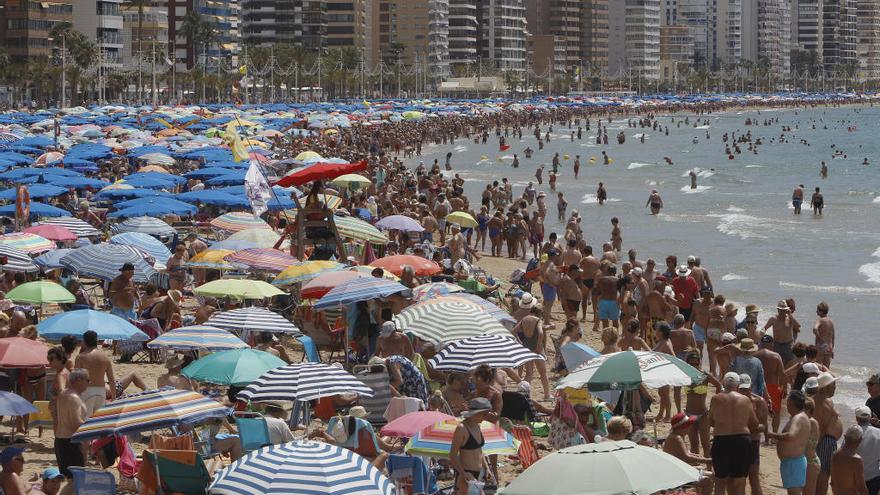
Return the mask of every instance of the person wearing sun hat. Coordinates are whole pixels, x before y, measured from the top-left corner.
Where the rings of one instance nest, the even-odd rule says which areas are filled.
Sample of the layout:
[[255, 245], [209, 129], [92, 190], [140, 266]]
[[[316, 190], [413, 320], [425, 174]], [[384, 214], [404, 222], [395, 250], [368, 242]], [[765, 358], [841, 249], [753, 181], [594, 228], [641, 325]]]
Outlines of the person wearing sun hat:
[[[698, 421], [699, 417], [680, 412], [671, 418], [671, 427], [668, 436], [663, 442], [662, 451], [690, 465], [710, 465], [712, 460], [711, 458], [700, 456], [691, 452], [685, 441], [685, 437]], [[703, 493], [711, 493], [712, 486], [714, 482], [714, 477], [712, 471], [701, 470], [701, 474], [703, 478], [699, 483]]]
[[161, 388], [166, 386], [170, 386], [177, 389], [188, 390], [193, 390], [193, 386], [189, 379], [180, 375], [180, 371], [186, 363], [185, 359], [176, 354], [165, 360], [166, 373], [161, 375], [157, 379], [157, 388]]
[[739, 343], [734, 345], [737, 352], [730, 365], [730, 370], [742, 374], [747, 374], [751, 379], [751, 392], [760, 397], [764, 396], [766, 392], [766, 385], [762, 361], [753, 355], [758, 349], [753, 340], [748, 338], [743, 338]]
[[772, 334], [774, 338], [774, 348], [775, 352], [779, 353], [785, 365], [789, 366], [795, 359], [792, 349], [793, 344], [796, 337], [795, 330], [796, 323], [793, 317], [791, 308], [787, 301], [783, 299], [778, 302], [776, 307], [777, 311], [776, 315], [769, 317], [762, 330], [766, 333], [768, 329], [772, 328]]
[[830, 372], [823, 372], [817, 377], [818, 385], [818, 390], [813, 397], [815, 404], [815, 411], [814, 416], [820, 425], [819, 440], [816, 451], [820, 461], [820, 470], [817, 482], [817, 494], [826, 493], [831, 473], [831, 460], [838, 447], [838, 441], [842, 435], [844, 430], [842, 422], [832, 399], [835, 393], [837, 379]]
[[449, 458], [450, 462], [456, 475], [456, 493], [468, 493], [469, 483], [483, 481], [483, 474], [491, 474], [491, 470], [487, 470], [484, 462], [482, 448], [485, 442], [480, 426], [487, 416], [493, 409], [490, 401], [483, 397], [477, 397], [468, 401], [468, 409], [461, 414], [462, 420], [454, 430]]

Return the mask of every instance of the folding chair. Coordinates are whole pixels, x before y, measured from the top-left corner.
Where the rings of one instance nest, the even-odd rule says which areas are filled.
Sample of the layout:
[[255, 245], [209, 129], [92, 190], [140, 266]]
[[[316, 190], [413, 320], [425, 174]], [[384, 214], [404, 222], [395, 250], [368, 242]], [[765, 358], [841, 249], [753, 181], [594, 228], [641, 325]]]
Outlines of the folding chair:
[[35, 426], [38, 430], [38, 435], [41, 439], [44, 428], [50, 429], [53, 428], [53, 422], [49, 406], [49, 401], [34, 401], [33, 404], [35, 408], [37, 408], [38, 412], [30, 415], [29, 424], [29, 428], [34, 428]]
[[103, 470], [80, 467], [69, 467], [73, 480], [75, 495], [116, 495], [116, 480], [112, 473]]
[[[202, 495], [206, 493], [212, 477], [202, 457], [194, 450], [147, 450], [143, 452], [144, 462], [138, 476], [144, 484], [148, 490], [154, 486], [157, 494], [174, 493], [188, 495]], [[152, 477], [146, 472], [152, 467]]]
[[261, 416], [250, 417], [240, 416], [236, 416], [236, 427], [237, 427], [242, 451], [246, 453], [263, 447], [271, 444], [269, 437], [268, 428], [265, 419]]
[[369, 415], [366, 420], [376, 427], [381, 427], [387, 423], [384, 414], [388, 407], [392, 398], [390, 380], [388, 373], [383, 365], [360, 365], [354, 367], [354, 374], [368, 387], [372, 389], [374, 393], [373, 397], [361, 397], [360, 404], [368, 411]]
[[518, 451], [518, 457], [523, 468], [526, 469], [531, 465], [539, 460], [539, 454], [530, 428], [526, 426], [516, 425], [511, 429], [511, 433], [516, 439], [520, 441], [520, 445]]
[[310, 336], [303, 335], [296, 338], [303, 346], [303, 356], [302, 361], [316, 363], [322, 362], [321, 361], [320, 355], [314, 341]]

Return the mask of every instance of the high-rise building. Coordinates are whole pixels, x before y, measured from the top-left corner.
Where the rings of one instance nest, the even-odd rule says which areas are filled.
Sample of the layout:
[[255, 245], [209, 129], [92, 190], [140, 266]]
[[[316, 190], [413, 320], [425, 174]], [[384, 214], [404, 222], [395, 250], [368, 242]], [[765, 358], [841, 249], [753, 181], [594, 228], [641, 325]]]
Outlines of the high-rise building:
[[880, 0], [858, 0], [858, 49], [859, 70], [860, 79], [875, 81], [880, 79]]
[[582, 23], [582, 0], [549, 0], [549, 34], [553, 34], [556, 42], [560, 44], [564, 55], [562, 62], [565, 67], [571, 69], [579, 65], [580, 59], [583, 34]]
[[168, 53], [169, 27], [168, 9], [165, 0], [145, 0], [142, 5], [135, 3], [123, 3], [120, 7], [120, 12], [123, 18], [123, 28], [122, 35], [123, 41], [122, 64], [127, 67], [133, 67], [137, 65], [139, 59], [143, 65], [151, 62], [155, 54], [156, 63], [162, 71], [166, 64], [166, 54]]
[[[326, 17], [328, 5], [332, 0], [241, 0], [242, 37], [248, 45], [268, 46], [275, 44], [288, 44], [317, 51], [322, 42], [322, 35], [327, 34], [328, 25]], [[354, 14], [359, 11], [365, 15], [362, 9], [357, 8], [352, 0], [349, 11]], [[357, 20], [353, 19], [351, 26], [353, 31]], [[197, 0], [177, 0], [181, 1], [199, 1]]]
[[[555, 62], [571, 74], [580, 67], [587, 68], [597, 77], [607, 69], [608, 45], [608, 8], [609, 0], [526, 0], [526, 21], [529, 34], [541, 37], [536, 44], [543, 52], [561, 54]], [[558, 45], [551, 50], [543, 45], [552, 41]], [[543, 38], [546, 34], [553, 38]]]
[[677, 21], [670, 25], [679, 25], [687, 27], [693, 40], [694, 53], [692, 54], [693, 64], [697, 68], [711, 66], [714, 54], [715, 31], [716, 27], [714, 7], [714, 0], [666, 0], [677, 4], [677, 12], [671, 17]]
[[675, 25], [669, 25], [660, 27], [660, 78], [665, 81], [675, 81], [693, 65], [695, 49], [695, 42], [693, 33], [689, 26]]
[[601, 78], [605, 76], [608, 64], [608, 41], [609, 31], [608, 10], [609, 0], [581, 0], [581, 27], [582, 37], [580, 45], [580, 65], [585, 69], [590, 78]]
[[448, 33], [448, 48], [450, 71], [453, 76], [464, 76], [472, 68], [473, 64], [478, 63], [478, 38], [479, 34], [478, 11], [476, 0], [449, 0]]
[[824, 11], [824, 0], [792, 0], [791, 17], [791, 35], [792, 49], [808, 52], [815, 52], [820, 63], [824, 51], [822, 30]]
[[449, 77], [451, 73], [449, 55], [449, 0], [429, 0], [428, 5], [428, 43], [427, 56], [428, 74], [433, 80], [438, 81]]
[[773, 77], [786, 78], [790, 71], [790, 62], [791, 4], [789, 0], [748, 0], [743, 3], [743, 30], [742, 43], [743, 47], [742, 58], [756, 62], [766, 60], [769, 65], [769, 70]]
[[360, 53], [365, 53], [367, 49], [367, 12], [365, 0], [326, 0], [326, 14], [324, 18], [326, 22], [326, 37], [323, 43], [324, 48], [344, 48], [348, 47], [355, 48]]
[[100, 65], [106, 68], [121, 68], [122, 59], [123, 39], [122, 35], [123, 25], [123, 18], [120, 12], [121, 0], [73, 0], [73, 28], [79, 31], [89, 39], [95, 42], [98, 48]]
[[9, 56], [12, 61], [20, 62], [36, 56], [51, 56], [55, 43], [49, 40], [49, 32], [56, 23], [63, 22], [73, 22], [73, 6], [71, 0], [61, 1], [39, 2], [24, 0], [11, 1], [7, 0], [4, 6], [0, 11], [0, 41], [6, 49]]
[[856, 52], [857, 36], [856, 28], [857, 0], [824, 0], [822, 29], [823, 49], [822, 60], [824, 71], [830, 75], [838, 74], [842, 76], [842, 72], [853, 66], [857, 66]]
[[526, 32], [525, 7], [524, 0], [480, 0], [478, 7], [478, 23], [481, 28], [479, 32], [479, 56], [485, 65], [502, 73], [511, 72], [522, 76], [525, 70], [526, 52]]
[[[175, 71], [180, 72], [191, 69], [198, 64], [207, 66], [209, 71], [222, 71], [238, 66], [242, 40], [239, 22], [240, 17], [239, 0], [165, 0], [168, 6], [169, 18], [168, 34]], [[194, 12], [212, 29], [208, 44], [187, 35], [186, 18], [190, 12]]]
[[756, 0], [717, 0], [715, 11], [716, 18], [714, 52], [712, 63], [713, 67], [733, 66], [742, 60], [743, 52], [743, 2], [752, 2]]
[[661, 5], [660, 0], [614, 0], [609, 3], [608, 13], [609, 25], [608, 60], [608, 76], [614, 78], [623, 78], [628, 77], [657, 80], [660, 75], [660, 15]]

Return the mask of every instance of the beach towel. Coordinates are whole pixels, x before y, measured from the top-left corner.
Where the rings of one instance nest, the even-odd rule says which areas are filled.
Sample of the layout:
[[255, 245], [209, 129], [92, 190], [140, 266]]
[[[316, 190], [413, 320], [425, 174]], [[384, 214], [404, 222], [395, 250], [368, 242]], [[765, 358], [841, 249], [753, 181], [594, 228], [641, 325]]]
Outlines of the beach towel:
[[531, 465], [539, 460], [539, 454], [530, 428], [526, 426], [516, 425], [509, 431], [516, 439], [520, 441], [520, 445], [518, 451], [518, 456], [523, 469], [527, 469]]

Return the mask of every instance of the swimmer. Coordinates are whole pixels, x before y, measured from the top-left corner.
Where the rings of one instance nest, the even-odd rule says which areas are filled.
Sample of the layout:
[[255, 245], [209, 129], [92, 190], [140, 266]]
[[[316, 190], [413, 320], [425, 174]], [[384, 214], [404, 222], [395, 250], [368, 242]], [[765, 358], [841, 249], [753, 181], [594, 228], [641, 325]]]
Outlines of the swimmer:
[[660, 211], [663, 207], [663, 202], [657, 190], [652, 190], [652, 191], [646, 203], [646, 208], [650, 206], [651, 211], [652, 215], [658, 215]]

